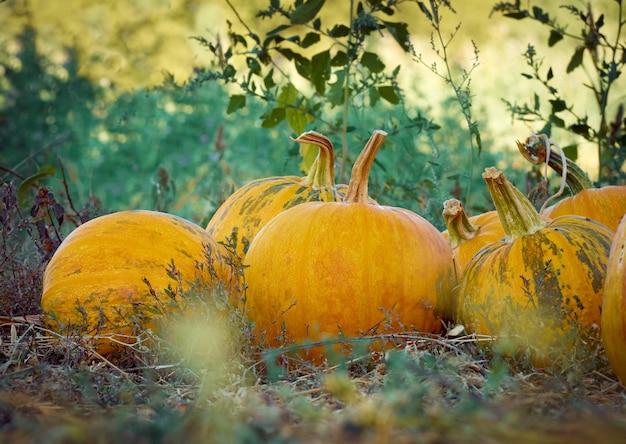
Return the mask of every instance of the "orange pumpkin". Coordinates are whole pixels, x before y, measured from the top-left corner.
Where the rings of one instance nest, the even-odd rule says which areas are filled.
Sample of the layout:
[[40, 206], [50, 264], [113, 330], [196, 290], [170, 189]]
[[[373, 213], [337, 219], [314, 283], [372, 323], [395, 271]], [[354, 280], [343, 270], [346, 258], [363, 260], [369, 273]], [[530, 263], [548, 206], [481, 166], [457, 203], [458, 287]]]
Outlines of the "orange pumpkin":
[[[356, 161], [344, 202], [309, 202], [290, 208], [274, 218], [257, 234], [245, 258], [246, 309], [255, 326], [257, 341], [265, 347], [300, 345], [308, 341], [333, 340], [408, 330], [436, 333], [443, 327], [437, 312], [437, 305], [450, 295], [454, 277], [451, 249], [438, 230], [424, 218], [406, 209], [371, 204], [368, 195], [368, 175], [376, 153], [387, 134], [376, 130]], [[302, 353], [316, 362], [325, 355], [319, 347]]]
[[626, 385], [626, 217], [622, 217], [620, 224], [619, 224], [612, 243], [607, 267], [602, 314], [602, 340], [609, 363], [623, 385]]
[[235, 249], [240, 258], [244, 257], [253, 239], [263, 226], [279, 213], [293, 206], [310, 201], [342, 201], [347, 185], [334, 185], [334, 152], [332, 144], [328, 138], [314, 131], [309, 131], [294, 140], [303, 144], [313, 144], [319, 146], [319, 152], [307, 176], [281, 176], [258, 179], [250, 182], [239, 189], [226, 199], [208, 223], [206, 230], [219, 242], [227, 242], [229, 238], [236, 238]]
[[95, 218], [80, 226], [65, 238], [47, 266], [44, 274], [41, 304], [48, 327], [62, 335], [78, 333], [101, 353], [108, 354], [115, 350], [117, 342], [133, 342], [140, 329], [154, 328], [158, 319], [172, 311], [183, 310], [185, 302], [181, 294], [199, 280], [216, 290], [221, 286], [226, 291], [235, 292], [237, 286], [236, 275], [231, 274], [229, 253], [200, 227], [182, 218], [170, 214], [139, 210], [118, 212]]
[[536, 364], [544, 365], [568, 351], [572, 338], [596, 332], [600, 324], [604, 277], [613, 233], [603, 225], [593, 220], [577, 216], [565, 216], [549, 221], [543, 220], [528, 199], [507, 180], [501, 172], [494, 168], [487, 168], [483, 174], [506, 234], [505, 239], [491, 244], [480, 250], [468, 264], [460, 285], [459, 317], [469, 331], [502, 338], [515, 344], [516, 349], [529, 347], [533, 352]]
[[552, 149], [548, 156], [546, 143], [555, 143], [545, 137], [537, 136], [530, 136], [524, 144], [517, 142], [518, 148], [525, 158], [535, 164], [540, 164], [547, 161], [548, 166], [564, 178], [572, 194], [562, 199], [556, 203], [543, 209], [541, 213], [544, 217], [553, 218], [565, 215], [578, 215], [593, 219], [605, 225], [611, 230], [615, 231], [623, 214], [626, 213], [626, 185], [615, 185], [595, 188], [588, 176], [575, 162], [568, 158], [563, 159]]
[[470, 217], [466, 213], [461, 201], [453, 198], [444, 202], [443, 216], [447, 229], [441, 233], [449, 243], [453, 250], [457, 276], [460, 279], [467, 264], [476, 253], [484, 246], [503, 238], [505, 234], [496, 210], [490, 211]]

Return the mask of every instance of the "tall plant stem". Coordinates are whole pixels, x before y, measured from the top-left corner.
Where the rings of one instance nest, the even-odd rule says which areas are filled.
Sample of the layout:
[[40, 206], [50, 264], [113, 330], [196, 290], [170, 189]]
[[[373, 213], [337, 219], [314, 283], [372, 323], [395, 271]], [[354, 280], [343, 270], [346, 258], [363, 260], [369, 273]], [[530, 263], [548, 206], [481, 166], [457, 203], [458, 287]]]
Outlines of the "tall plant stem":
[[[596, 91], [596, 97], [600, 111], [601, 120], [597, 139], [598, 149], [598, 181], [600, 181], [603, 175], [603, 169], [608, 168], [604, 163], [605, 159], [605, 150], [609, 148], [607, 141], [607, 135], [609, 131], [609, 127], [607, 123], [607, 110], [609, 94], [611, 88], [614, 83], [615, 79], [611, 80], [609, 77], [606, 84], [606, 88], [603, 89], [601, 79], [599, 85], [599, 91]], [[618, 1], [618, 6], [619, 10], [617, 15], [619, 18], [614, 44], [611, 48], [612, 55], [611, 64], [615, 66], [618, 49], [624, 49], [619, 43], [624, 22], [622, 19], [623, 8], [622, 1]], [[599, 78], [601, 78], [601, 71], [598, 62], [591, 49], [588, 49], [590, 55]]]
[[[347, 171], [348, 146], [347, 138], [348, 120], [350, 108], [350, 76], [351, 58], [352, 54], [349, 54], [348, 61], [346, 68], [346, 73], [343, 94], [344, 92], [343, 116], [341, 132], [342, 150], [342, 154], [339, 169], [339, 179], [338, 183], [345, 183]], [[354, 0], [350, 0], [349, 7], [349, 12], [350, 32], [348, 36], [348, 52], [352, 47], [352, 34], [354, 17], [353, 16]]]
[[437, 16], [435, 16], [435, 27], [442, 50], [442, 56], [447, 74], [447, 80], [453, 88], [456, 97], [467, 124], [469, 133], [470, 152], [468, 170], [470, 179], [467, 184], [466, 194], [464, 200], [466, 205], [470, 206], [472, 179], [474, 172], [474, 154], [475, 150], [474, 141], [474, 133], [473, 128], [475, 124], [472, 119], [471, 110], [471, 103], [467, 103], [471, 98], [468, 91], [468, 96], [464, 98], [461, 89], [469, 77], [465, 77], [459, 84], [455, 82], [447, 53], [447, 47], [449, 43], [444, 41]]

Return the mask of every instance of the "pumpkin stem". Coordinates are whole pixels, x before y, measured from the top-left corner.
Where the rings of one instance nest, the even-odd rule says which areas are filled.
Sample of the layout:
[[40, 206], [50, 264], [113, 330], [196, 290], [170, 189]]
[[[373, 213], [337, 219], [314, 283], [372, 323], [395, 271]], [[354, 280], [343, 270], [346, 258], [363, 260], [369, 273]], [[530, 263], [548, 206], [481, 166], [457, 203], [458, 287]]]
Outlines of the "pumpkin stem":
[[502, 172], [493, 167], [488, 167], [482, 175], [486, 183], [505, 233], [507, 242], [521, 236], [533, 233], [545, 226], [545, 222], [541, 218], [539, 214], [527, 197], [507, 180]]
[[558, 146], [555, 142], [542, 135], [532, 135], [523, 143], [517, 141], [518, 148], [523, 157], [533, 164], [538, 165], [547, 161], [547, 165], [560, 176], [565, 177], [565, 180], [572, 194], [576, 194], [585, 189], [594, 188], [593, 183], [583, 169], [571, 159], [549, 150], [547, 144]]
[[479, 227], [471, 223], [464, 209], [462, 202], [458, 199], [452, 198], [444, 202], [443, 216], [448, 232], [448, 241], [452, 249], [456, 248], [461, 244], [474, 238], [478, 231]]
[[331, 141], [326, 136], [314, 131], [309, 131], [300, 135], [299, 137], [291, 140], [304, 144], [312, 144], [318, 147], [319, 151], [317, 156], [310, 168], [308, 174], [302, 179], [301, 183], [314, 189], [327, 188], [331, 188], [335, 185], [334, 178], [335, 171], [334, 168], [334, 149]]
[[379, 149], [382, 145], [387, 135], [385, 131], [379, 130], [375, 130], [357, 158], [353, 167], [344, 202], [349, 203], [369, 203], [368, 186], [368, 180], [370, 171], [376, 155]]

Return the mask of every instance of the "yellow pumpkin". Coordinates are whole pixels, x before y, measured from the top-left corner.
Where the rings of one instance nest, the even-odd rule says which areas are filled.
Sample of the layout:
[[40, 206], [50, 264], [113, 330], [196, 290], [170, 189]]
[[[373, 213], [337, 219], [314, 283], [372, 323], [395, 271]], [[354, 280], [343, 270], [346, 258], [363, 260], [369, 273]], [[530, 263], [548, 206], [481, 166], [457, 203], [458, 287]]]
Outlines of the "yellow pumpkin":
[[515, 344], [516, 349], [528, 347], [533, 350], [535, 364], [545, 365], [567, 351], [572, 339], [579, 335], [595, 334], [600, 324], [604, 277], [613, 233], [603, 225], [593, 220], [577, 216], [565, 216], [549, 221], [542, 220], [530, 201], [495, 168], [487, 168], [483, 174], [506, 234], [505, 239], [491, 244], [480, 250], [468, 264], [460, 285], [460, 310], [459, 317], [469, 331], [503, 338]]
[[236, 240], [234, 247], [238, 255], [243, 258], [255, 236], [267, 222], [282, 211], [299, 204], [311, 201], [342, 201], [347, 185], [335, 185], [334, 180], [334, 150], [329, 138], [310, 130], [294, 140], [302, 144], [311, 144], [319, 146], [319, 152], [307, 176], [280, 176], [264, 178], [251, 181], [229, 196], [216, 212], [205, 229], [219, 242], [226, 242]]
[[490, 211], [470, 217], [466, 213], [462, 203], [460, 200], [453, 198], [444, 202], [443, 216], [447, 229], [442, 232], [443, 237], [448, 241], [453, 250], [457, 276], [460, 279], [467, 264], [476, 253], [483, 247], [491, 243], [503, 238], [505, 234], [496, 210]]
[[575, 162], [568, 158], [564, 159], [552, 149], [548, 156], [546, 144], [555, 144], [544, 136], [531, 136], [523, 143], [517, 142], [518, 148], [524, 157], [532, 163], [537, 164], [547, 162], [548, 166], [564, 178], [572, 195], [563, 198], [554, 204], [541, 210], [541, 214], [548, 218], [554, 218], [566, 215], [578, 215], [593, 219], [605, 225], [611, 230], [615, 231], [623, 214], [626, 213], [626, 185], [614, 185], [595, 188], [588, 176]]
[[609, 363], [622, 384], [626, 386], [626, 214], [619, 224], [612, 243], [607, 268], [605, 283], [605, 290], [602, 311], [602, 340]]
[[[451, 294], [454, 276], [451, 249], [438, 230], [424, 218], [406, 209], [371, 204], [368, 197], [368, 175], [376, 153], [387, 134], [376, 130], [355, 163], [344, 202], [309, 202], [288, 209], [271, 220], [258, 234], [252, 243], [245, 258], [246, 298], [246, 311], [253, 322], [258, 343], [266, 347], [301, 345], [309, 341], [334, 340], [409, 330], [438, 334], [443, 327], [437, 312], [438, 303]], [[316, 361], [324, 359], [325, 353], [318, 346], [300, 354]]]
[[183, 310], [185, 302], [180, 294], [199, 280], [215, 290], [219, 287], [234, 294], [237, 290], [237, 275], [231, 272], [229, 253], [202, 228], [182, 218], [169, 214], [151, 211], [139, 210], [113, 213], [93, 219], [78, 227], [65, 238], [47, 266], [44, 274], [41, 306], [45, 314], [45, 321], [49, 328], [63, 335], [78, 333], [101, 353], [108, 354], [115, 350], [117, 342], [133, 342], [140, 329], [154, 328], [156, 320], [173, 310]]

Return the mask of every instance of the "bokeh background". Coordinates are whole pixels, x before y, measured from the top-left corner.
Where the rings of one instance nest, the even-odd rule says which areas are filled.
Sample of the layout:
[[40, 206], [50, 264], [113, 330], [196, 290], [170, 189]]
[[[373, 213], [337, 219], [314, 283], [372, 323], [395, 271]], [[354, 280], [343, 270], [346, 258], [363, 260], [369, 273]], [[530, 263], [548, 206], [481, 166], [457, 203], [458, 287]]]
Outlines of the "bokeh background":
[[[243, 183], [261, 175], [299, 174], [297, 154], [287, 137], [294, 136], [285, 125], [269, 130], [260, 129], [261, 102], [233, 115], [225, 114], [229, 91], [217, 85], [203, 85], [201, 93], [187, 94], [181, 90], [197, 71], [211, 64], [210, 54], [192, 36], [226, 41], [229, 21], [238, 32], [246, 33], [240, 21], [261, 32], [273, 24], [254, 15], [267, 1], [213, 0], [88, 1], [8, 0], [0, 3], [1, 102], [5, 143], [0, 152], [0, 163], [27, 178], [48, 162], [58, 170], [57, 156], [63, 160], [72, 190], [80, 201], [96, 196], [107, 210], [147, 207], [170, 210], [203, 224], [226, 194]], [[576, 98], [579, 109], [589, 103], [590, 119], [594, 119], [590, 89], [583, 87], [591, 75], [583, 69], [564, 74], [573, 47], [566, 42], [547, 47], [548, 29], [530, 20], [514, 21], [491, 11], [496, 1], [466, 0], [452, 2], [456, 15], [445, 10], [443, 26], [453, 36], [448, 50], [454, 70], [469, 69], [475, 59], [474, 46], [479, 50], [479, 65], [472, 73], [473, 110], [481, 132], [485, 161], [522, 171], [527, 166], [516, 153], [515, 140], [523, 140], [540, 127], [513, 120], [505, 104], [528, 101], [537, 86], [521, 76], [529, 70], [522, 55], [530, 43], [540, 49], [546, 71], [552, 65], [562, 93]], [[390, 66], [401, 64], [399, 79], [411, 106], [442, 126], [438, 136], [441, 150], [459, 151], [467, 148], [463, 116], [450, 100], [453, 92], [442, 79], [404, 55], [392, 39], [379, 38], [368, 49], [376, 53]], [[414, 2], [400, 4], [401, 15], [394, 20], [407, 22], [417, 52], [426, 60], [438, 61], [431, 45], [432, 28]], [[567, 133], [555, 134], [562, 146], [578, 143], [578, 160], [594, 178], [597, 173], [597, 157], [593, 147]], [[347, 21], [349, 1], [337, 1], [323, 11], [324, 20]], [[533, 2], [567, 24], [568, 13], [559, 8], [559, 2], [545, 0]], [[591, 3], [599, 10], [615, 11], [613, 0], [598, 0]], [[625, 97], [621, 95], [610, 105], [614, 110]], [[217, 142], [228, 148], [219, 153], [215, 148]], [[605, 26], [608, 34], [614, 25], [612, 21]], [[20, 82], [20, 93], [16, 96], [15, 85]], [[12, 177], [3, 171], [3, 181]], [[584, 9], [585, 3], [573, 2]]]

